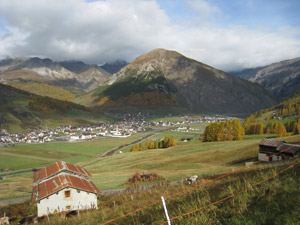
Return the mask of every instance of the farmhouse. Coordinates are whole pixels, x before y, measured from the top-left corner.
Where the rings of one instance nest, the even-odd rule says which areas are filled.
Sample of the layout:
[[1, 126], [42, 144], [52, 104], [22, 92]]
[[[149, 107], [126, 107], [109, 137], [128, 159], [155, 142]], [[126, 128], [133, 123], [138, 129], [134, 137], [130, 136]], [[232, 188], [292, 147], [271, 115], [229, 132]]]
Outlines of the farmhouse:
[[93, 182], [89, 180], [91, 176], [87, 170], [78, 166], [63, 161], [59, 161], [39, 170], [35, 171], [34, 176], [32, 198], [32, 203], [37, 202], [38, 217], [58, 212], [91, 209], [97, 209], [97, 196], [100, 192]]
[[259, 152], [258, 159], [264, 161], [275, 161], [287, 159], [295, 157], [296, 155], [300, 153], [300, 145], [289, 144], [284, 141], [280, 140], [272, 139], [264, 139], [260, 141], [259, 146]]

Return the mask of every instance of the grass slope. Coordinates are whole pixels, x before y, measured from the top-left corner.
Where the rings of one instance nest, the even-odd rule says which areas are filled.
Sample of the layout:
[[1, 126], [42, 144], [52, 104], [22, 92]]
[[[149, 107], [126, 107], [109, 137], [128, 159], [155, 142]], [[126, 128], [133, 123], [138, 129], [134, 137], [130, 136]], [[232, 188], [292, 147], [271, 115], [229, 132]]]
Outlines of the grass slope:
[[[68, 125], [76, 125], [98, 123], [101, 121], [110, 121], [114, 118], [110, 118], [100, 113], [91, 111], [91, 110], [83, 106], [68, 102], [64, 102], [46, 97], [38, 96], [22, 90], [17, 89], [7, 85], [0, 84], [0, 105], [1, 109], [0, 116], [0, 128], [5, 129], [9, 132], [22, 132], [25, 130], [35, 129], [39, 127], [43, 128], [48, 127], [54, 128], [61, 124]], [[29, 108], [28, 107], [28, 102], [33, 99], [37, 99], [42, 101], [44, 105], [50, 104], [45, 108], [50, 108], [48, 111], [35, 111]], [[63, 107], [61, 106], [66, 106], [64, 110], [57, 110], [55, 106]]]
[[76, 96], [71, 92], [60, 87], [59, 87], [52, 85], [40, 83], [36, 83], [30, 82], [28, 83], [11, 83], [10, 85], [17, 88], [37, 95], [46, 96], [57, 99], [61, 100], [72, 101], [74, 100]]
[[[99, 224], [121, 216], [154, 202], [158, 201], [158, 203], [112, 222], [109, 224], [165, 224], [165, 219], [163, 207], [159, 201], [161, 196], [165, 196], [168, 210], [171, 218], [182, 215], [176, 219], [172, 220], [172, 224], [272, 224], [298, 224], [300, 217], [298, 212], [300, 208], [300, 194], [299, 190], [300, 164], [275, 177], [278, 172], [294, 164], [294, 161], [277, 164], [269, 164], [255, 165], [223, 178], [217, 181], [191, 189], [190, 186], [183, 185], [173, 186], [166, 186], [151, 191], [137, 192], [106, 197], [101, 195], [99, 203], [99, 210], [93, 211], [81, 212], [79, 217], [74, 217], [64, 221], [58, 216], [51, 216], [50, 221], [54, 224]], [[205, 172], [208, 168], [223, 166], [222, 173], [241, 167], [240, 165], [227, 166], [227, 163], [240, 158], [252, 156], [257, 156], [258, 142], [263, 136], [252, 136], [243, 141], [218, 143], [204, 143], [198, 144], [198, 150], [192, 144], [184, 149], [180, 146], [159, 151], [152, 151], [114, 156], [90, 162], [85, 167], [95, 175], [95, 171], [106, 171], [106, 167], [116, 174], [124, 176], [129, 167], [133, 172], [140, 168], [149, 168], [148, 160], [152, 162], [154, 169], [163, 175], [172, 169], [175, 174], [186, 170], [186, 175], [201, 174], [214, 174], [215, 170]], [[204, 177], [199, 180], [198, 184], [205, 183], [219, 175]], [[300, 142], [300, 135], [285, 138], [289, 142]], [[222, 203], [209, 206], [213, 202], [232, 196]], [[0, 210], [10, 213], [12, 208], [7, 207]], [[104, 179], [113, 180], [116, 176], [110, 177], [108, 173]], [[172, 162], [178, 164], [178, 168], [172, 168]], [[46, 218], [39, 224], [48, 224]], [[129, 156], [136, 158], [135, 164]], [[16, 217], [16, 212], [10, 215]], [[160, 155], [159, 159], [153, 155]], [[258, 185], [259, 181], [266, 181]], [[187, 216], [183, 214], [193, 212]], [[185, 163], [184, 167], [179, 166]], [[270, 177], [270, 180], [265, 180]]]

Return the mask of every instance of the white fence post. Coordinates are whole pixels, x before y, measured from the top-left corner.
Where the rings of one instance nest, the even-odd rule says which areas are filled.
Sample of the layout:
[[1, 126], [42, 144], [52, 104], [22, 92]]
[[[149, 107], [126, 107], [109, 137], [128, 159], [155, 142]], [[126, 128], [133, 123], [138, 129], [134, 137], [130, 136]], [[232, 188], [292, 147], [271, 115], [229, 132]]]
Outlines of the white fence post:
[[165, 201], [163, 196], [161, 196], [162, 201], [166, 216], [168, 223], [168, 225], [172, 225], [171, 224], [168, 213], [166, 206]]

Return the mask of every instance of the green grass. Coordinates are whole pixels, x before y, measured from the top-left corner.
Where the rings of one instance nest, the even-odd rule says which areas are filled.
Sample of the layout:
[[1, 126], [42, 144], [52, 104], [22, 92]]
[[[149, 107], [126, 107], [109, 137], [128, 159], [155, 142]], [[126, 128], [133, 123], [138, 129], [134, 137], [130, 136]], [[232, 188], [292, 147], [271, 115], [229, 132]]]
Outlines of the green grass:
[[63, 160], [72, 163], [77, 163], [91, 160], [108, 150], [120, 145], [132, 142], [142, 136], [142, 134], [137, 134], [127, 138], [115, 138], [109, 137], [98, 140], [75, 143], [60, 142], [56, 143], [35, 144], [29, 145], [18, 145], [10, 147], [0, 147], [0, 168], [4, 168], [8, 167], [15, 170], [20, 169], [30, 168], [38, 166], [44, 166], [59, 160]]
[[[119, 224], [152, 225], [166, 224], [166, 220], [162, 203], [159, 201], [164, 195], [172, 224], [204, 225], [221, 224], [299, 224], [300, 217], [299, 213], [300, 207], [300, 183], [299, 179], [300, 175], [300, 163], [278, 175], [276, 174], [294, 164], [299, 158], [294, 161], [280, 164], [262, 165], [256, 165], [242, 170], [213, 182], [209, 182], [213, 177], [201, 179], [197, 182], [198, 187], [186, 185], [168, 186], [164, 186], [150, 191], [128, 193], [110, 196], [101, 196], [98, 201], [99, 210], [92, 210], [80, 212], [80, 216], [71, 217], [66, 220], [62, 219], [59, 215], [50, 215], [50, 219], [51, 223], [59, 225], [100, 224], [108, 221], [115, 225]], [[6, 211], [11, 218], [20, 218], [19, 215], [31, 215], [35, 213], [36, 207], [30, 207], [29, 203], [12, 206], [2, 207], [0, 211]], [[39, 224], [49, 224], [46, 218], [39, 220]], [[266, 181], [258, 185], [259, 181]]]
[[[124, 183], [134, 172], [156, 172], [161, 175], [170, 180], [178, 180], [195, 174], [202, 175], [206, 175], [225, 172], [240, 167], [240, 164], [234, 165], [228, 165], [230, 162], [243, 159], [257, 157], [258, 153], [258, 142], [265, 137], [272, 137], [272, 135], [258, 135], [254, 136], [246, 136], [245, 140], [241, 141], [203, 143], [196, 140], [194, 142], [180, 143], [177, 146], [166, 149], [147, 150], [140, 152], [130, 152], [96, 160], [82, 165], [94, 175], [93, 180], [100, 189], [107, 189], [124, 187]], [[286, 140], [289, 141], [300, 140], [300, 136], [295, 137], [287, 137]], [[112, 182], [108, 182], [106, 177], [110, 177]], [[156, 136], [164, 136], [159, 134]], [[169, 132], [164, 133], [169, 135]]]
[[[196, 174], [201, 176], [225, 173], [233, 170], [242, 169], [236, 173], [212, 183], [190, 190], [190, 186], [181, 185], [161, 188], [147, 192], [137, 192], [107, 197], [102, 195], [99, 205], [99, 211], [82, 212], [80, 217], [76, 217], [67, 221], [63, 221], [58, 217], [53, 216], [49, 219], [55, 224], [99, 224], [159, 200], [161, 195], [168, 196], [178, 192], [186, 191], [176, 197], [166, 199], [170, 215], [172, 217], [206, 206], [211, 203], [236, 193], [234, 197], [214, 206], [208, 207], [200, 211], [173, 221], [171, 224], [297, 224], [300, 218], [297, 213], [300, 208], [300, 183], [299, 179], [300, 171], [299, 165], [275, 178], [273, 178], [258, 186], [256, 184], [292, 164], [294, 162], [287, 162], [280, 164], [262, 164], [244, 168], [242, 164], [231, 165], [227, 163], [241, 159], [257, 157], [258, 151], [258, 142], [268, 135], [257, 135], [253, 136], [246, 136], [243, 141], [200, 143], [191, 143], [170, 148], [141, 152], [127, 153], [78, 163], [87, 169], [93, 176], [93, 180], [101, 190], [122, 187], [128, 178], [135, 172], [155, 172], [171, 180], [177, 180]], [[165, 220], [162, 205], [159, 203], [150, 207], [114, 222], [111, 224], [162, 224]], [[0, 183], [0, 189], [5, 191], [7, 197], [15, 193], [11, 190], [16, 186], [18, 196], [29, 195], [29, 177], [22, 175], [13, 179], [9, 178], [6, 182]], [[281, 138], [290, 143], [300, 142], [300, 135]], [[211, 179], [202, 177], [198, 184]], [[20, 186], [21, 182], [24, 186], [22, 191]], [[73, 152], [73, 150], [66, 148], [66, 151]], [[40, 224], [47, 224], [46, 220]], [[134, 201], [130, 200], [132, 194]], [[115, 208], [113, 202], [117, 203]], [[94, 150], [90, 150], [91, 155]], [[3, 198], [3, 192], [0, 196]]]
[[[54, 143], [30, 145], [21, 145], [10, 147], [0, 148], [0, 165], [4, 165], [12, 169], [18, 169], [45, 166], [59, 160], [64, 160], [71, 163], [75, 163], [86, 168], [93, 176], [93, 180], [100, 190], [125, 187], [124, 184], [128, 178], [136, 172], [156, 172], [169, 180], [179, 180], [195, 174], [202, 176], [227, 172], [239, 168], [244, 164], [229, 164], [232, 162], [245, 159], [257, 157], [258, 153], [258, 143], [262, 138], [274, 136], [270, 135], [257, 135], [245, 136], [244, 141], [213, 142], [203, 143], [196, 139], [192, 142], [183, 143], [179, 141], [177, 146], [166, 149], [147, 150], [142, 152], [130, 152], [102, 158], [95, 157], [109, 149], [110, 149], [122, 144], [129, 143], [143, 136], [143, 134], [139, 134], [125, 139], [119, 138], [107, 138], [95, 141], [76, 143]], [[300, 135], [281, 138], [290, 143], [296, 143], [300, 142]], [[172, 132], [167, 131], [157, 135], [163, 137], [171, 134], [175, 137], [182, 137], [182, 135], [177, 136]]]

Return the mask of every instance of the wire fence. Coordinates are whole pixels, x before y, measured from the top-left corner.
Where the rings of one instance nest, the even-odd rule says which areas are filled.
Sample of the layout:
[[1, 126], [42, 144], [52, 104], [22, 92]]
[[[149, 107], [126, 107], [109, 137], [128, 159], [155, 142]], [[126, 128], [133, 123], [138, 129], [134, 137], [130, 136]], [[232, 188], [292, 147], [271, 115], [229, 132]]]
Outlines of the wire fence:
[[[185, 213], [181, 215], [176, 216], [169, 219], [170, 221], [181, 218], [182, 217], [186, 216], [199, 211], [204, 210], [204, 209], [217, 204], [234, 197], [237, 195], [247, 191], [249, 191], [249, 189], [247, 190], [243, 190], [231, 195], [219, 200], [202, 207], [189, 212]], [[255, 184], [255, 186], [257, 186], [271, 179], [288, 170], [292, 168], [296, 165], [300, 163], [300, 161], [299, 161], [294, 164], [282, 170], [274, 175], [267, 178]], [[168, 221], [165, 221], [165, 222], [160, 225], [162, 225], [168, 223]]]
[[[282, 150], [278, 152], [271, 155], [265, 157], [252, 163], [251, 165], [246, 165], [242, 167], [239, 169], [226, 173], [215, 178], [201, 183], [192, 187], [190, 187], [184, 190], [165, 197], [165, 199], [169, 199], [182, 194], [189, 191], [201, 186], [203, 186], [223, 178], [233, 174], [241, 171], [244, 169], [257, 164], [276, 155], [280, 154], [289, 150], [294, 146], [290, 147]], [[128, 213], [124, 215], [117, 217], [105, 222], [100, 224], [101, 225], [109, 224], [110, 223], [122, 218], [126, 217], [135, 213], [162, 202], [162, 200], [161, 199], [146, 205], [142, 207]], [[207, 206], [206, 207], [213, 205], [226, 200], [233, 197], [238, 194], [244, 192], [242, 191], [240, 192], [239, 192], [234, 195], [229, 196], [216, 202], [212, 203]], [[192, 213], [201, 210], [205, 208], [205, 207], [202, 207], [202, 208], [194, 210], [195, 211], [190, 212], [187, 214], [183, 214], [183, 215], [171, 218], [170, 220], [178, 218]], [[284, 170], [278, 173], [276, 176], [281, 173], [288, 169], [292, 168], [290, 167], [289, 167]], [[300, 163], [300, 161], [295, 164], [292, 167], [297, 164]], [[261, 183], [262, 183], [266, 181], [262, 181]], [[271, 179], [272, 177], [268, 178]]]

